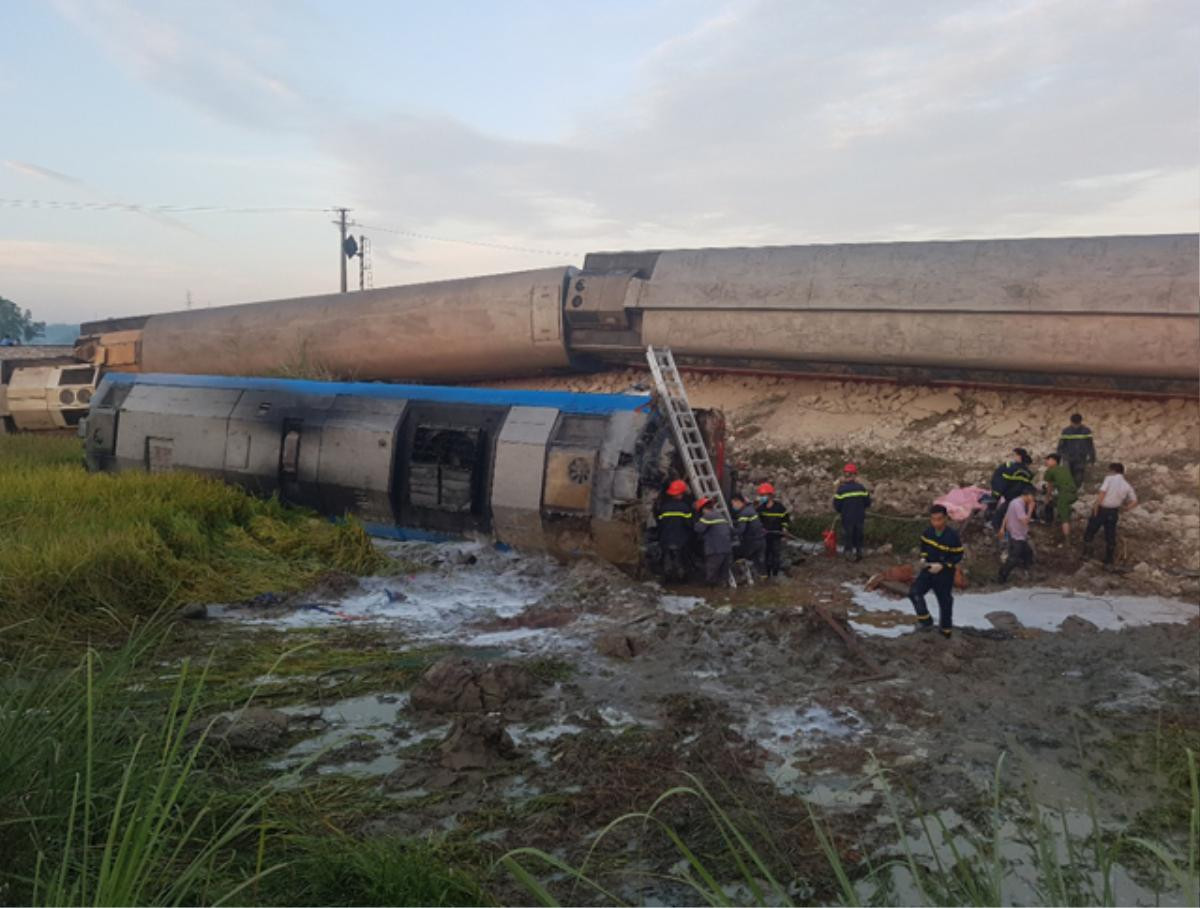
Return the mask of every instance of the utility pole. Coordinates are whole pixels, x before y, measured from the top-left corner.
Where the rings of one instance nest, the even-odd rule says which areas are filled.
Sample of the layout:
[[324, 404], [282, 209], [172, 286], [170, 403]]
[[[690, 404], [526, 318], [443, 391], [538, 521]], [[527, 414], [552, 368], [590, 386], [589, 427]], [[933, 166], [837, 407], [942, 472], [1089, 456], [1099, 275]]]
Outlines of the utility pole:
[[347, 267], [346, 260], [348, 255], [347, 250], [347, 214], [350, 209], [342, 208], [333, 209], [339, 213], [339, 220], [334, 222], [340, 229], [339, 243], [340, 293], [347, 293]]

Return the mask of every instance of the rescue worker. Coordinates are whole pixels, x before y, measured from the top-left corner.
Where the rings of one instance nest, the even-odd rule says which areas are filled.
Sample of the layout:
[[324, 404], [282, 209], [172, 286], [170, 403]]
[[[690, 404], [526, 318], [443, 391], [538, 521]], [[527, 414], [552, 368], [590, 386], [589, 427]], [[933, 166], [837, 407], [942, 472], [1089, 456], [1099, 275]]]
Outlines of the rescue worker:
[[677, 478], [669, 484], [655, 516], [662, 559], [663, 578], [667, 582], [681, 582], [686, 580], [688, 575], [688, 551], [693, 538], [694, 514], [690, 503], [686, 498], [689, 492], [687, 483]]
[[764, 558], [767, 577], [777, 576], [781, 572], [782, 562], [783, 536], [790, 530], [790, 516], [787, 506], [775, 497], [775, 489], [771, 483], [764, 482], [757, 487], [757, 509], [765, 535], [765, 545]]
[[1077, 488], [1072, 471], [1063, 463], [1060, 454], [1052, 453], [1046, 456], [1044, 478], [1047, 488], [1047, 494], [1052, 497], [1052, 506], [1054, 515], [1061, 527], [1062, 541], [1065, 545], [1070, 542], [1071, 516], [1073, 506], [1077, 499]]
[[930, 522], [920, 538], [922, 558], [921, 568], [908, 593], [918, 617], [918, 630], [928, 630], [934, 627], [933, 620], [928, 610], [925, 598], [928, 591], [933, 590], [939, 607], [939, 623], [943, 636], [951, 637], [954, 580], [957, 564], [963, 559], [964, 549], [958, 532], [948, 524], [948, 513], [945, 506], [934, 504], [930, 510]]
[[1109, 464], [1108, 474], [1103, 482], [1084, 534], [1083, 557], [1089, 557], [1091, 541], [1102, 526], [1105, 537], [1105, 550], [1104, 565], [1111, 566], [1114, 558], [1116, 541], [1116, 530], [1119, 516], [1122, 511], [1129, 511], [1136, 507], [1138, 503], [1135, 491], [1125, 478], [1123, 464], [1116, 462]]
[[1029, 526], [1034, 513], [1035, 497], [1031, 487], [1012, 501], [1006, 513], [1003, 529], [997, 534], [1008, 539], [1008, 554], [999, 571], [999, 582], [1006, 582], [1014, 567], [1020, 566], [1028, 570], [1033, 565], [1033, 551], [1029, 542]]
[[765, 531], [757, 510], [741, 493], [735, 493], [731, 499], [733, 517], [736, 523], [734, 530], [736, 539], [735, 558], [749, 562], [756, 574], [760, 575], [764, 572]]
[[990, 486], [997, 501], [992, 518], [993, 529], [1000, 529], [1009, 503], [1021, 495], [1027, 489], [1033, 490], [1033, 474], [1029, 467], [1032, 459], [1026, 449], [1018, 447], [1011, 452], [1014, 457], [999, 465], [992, 474]]
[[707, 498], [701, 498], [695, 503], [700, 515], [695, 526], [696, 535], [702, 540], [705, 564], [705, 580], [712, 587], [727, 583], [731, 575], [733, 544], [733, 530], [713, 501]]
[[855, 561], [861, 561], [862, 557], [866, 511], [871, 507], [872, 501], [870, 494], [857, 478], [858, 470], [854, 463], [846, 463], [843, 469], [843, 481], [836, 487], [833, 502], [833, 507], [840, 517], [843, 528], [844, 553], [849, 556], [853, 548]]
[[1072, 475], [1077, 490], [1082, 490], [1087, 466], [1095, 462], [1095, 450], [1092, 430], [1083, 424], [1082, 414], [1075, 413], [1070, 416], [1070, 424], [1061, 431], [1057, 452], [1061, 459], [1066, 461]]

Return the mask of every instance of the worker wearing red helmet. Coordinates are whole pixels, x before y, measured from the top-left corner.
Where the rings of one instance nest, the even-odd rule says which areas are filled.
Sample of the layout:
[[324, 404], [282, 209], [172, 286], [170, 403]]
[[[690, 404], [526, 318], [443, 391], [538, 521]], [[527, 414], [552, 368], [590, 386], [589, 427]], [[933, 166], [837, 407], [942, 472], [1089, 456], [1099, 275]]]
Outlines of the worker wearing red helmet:
[[663, 579], [667, 582], [684, 582], [690, 573], [688, 553], [694, 537], [694, 517], [689, 487], [683, 480], [677, 479], [668, 484], [655, 515], [662, 561]]
[[866, 513], [872, 502], [870, 494], [858, 480], [858, 469], [854, 463], [846, 463], [843, 469], [843, 478], [834, 491], [833, 507], [842, 521], [844, 551], [848, 558], [853, 553], [854, 561], [861, 561], [862, 557]]
[[756, 501], [757, 509], [765, 534], [765, 569], [768, 577], [776, 576], [781, 572], [782, 562], [783, 538], [790, 528], [788, 507], [776, 497], [776, 490], [770, 482], [764, 482], [757, 487], [757, 496]]

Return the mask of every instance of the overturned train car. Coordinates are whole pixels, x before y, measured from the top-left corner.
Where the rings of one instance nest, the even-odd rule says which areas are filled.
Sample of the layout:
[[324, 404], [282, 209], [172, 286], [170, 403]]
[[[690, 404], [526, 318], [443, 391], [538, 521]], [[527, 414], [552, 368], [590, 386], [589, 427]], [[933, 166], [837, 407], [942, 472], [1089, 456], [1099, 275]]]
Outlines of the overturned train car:
[[106, 368], [220, 374], [320, 374], [342, 379], [452, 382], [503, 378], [641, 362], [646, 345], [670, 347], [681, 364], [712, 368], [924, 382], [976, 383], [1159, 394], [1195, 394], [1200, 357], [1200, 261], [1196, 234], [821, 245], [599, 253], [588, 254], [581, 269], [567, 267], [161, 314], [86, 324], [76, 354]]
[[[157, 471], [180, 469], [211, 476], [333, 516], [354, 515], [378, 535], [434, 534], [487, 536], [515, 547], [566, 556], [589, 553], [630, 569], [640, 563], [649, 503], [678, 468], [669, 427], [645, 395], [609, 395], [208, 376], [107, 374], [81, 427], [89, 469], [100, 471]], [[701, 413], [701, 427], [719, 468], [723, 470], [723, 424], [719, 412]]]

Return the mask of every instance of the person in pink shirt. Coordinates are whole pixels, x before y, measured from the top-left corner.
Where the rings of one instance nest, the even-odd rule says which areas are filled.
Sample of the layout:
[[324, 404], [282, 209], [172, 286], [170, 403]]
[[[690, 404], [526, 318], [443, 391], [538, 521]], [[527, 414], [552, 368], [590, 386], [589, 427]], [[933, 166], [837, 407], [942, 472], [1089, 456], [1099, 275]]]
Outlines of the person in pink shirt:
[[999, 539], [1008, 538], [1008, 556], [999, 573], [999, 582], [1006, 582], [1012, 570], [1018, 566], [1028, 569], [1033, 565], [1033, 551], [1029, 542], [1029, 525], [1034, 509], [1034, 497], [1032, 489], [1028, 488], [1012, 501], [1005, 515], [1002, 527], [998, 535]]

